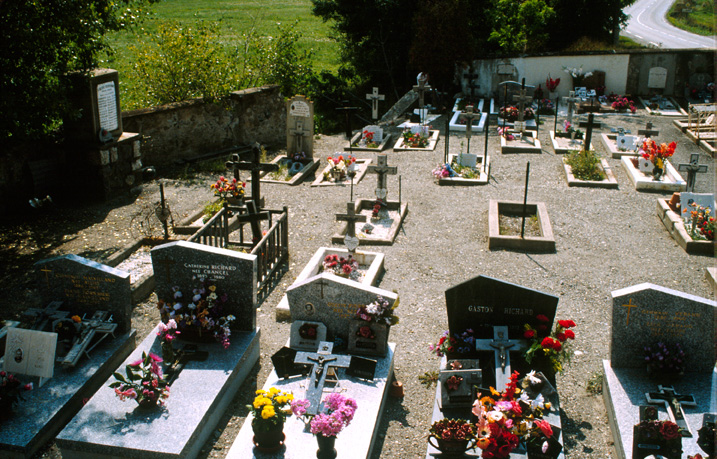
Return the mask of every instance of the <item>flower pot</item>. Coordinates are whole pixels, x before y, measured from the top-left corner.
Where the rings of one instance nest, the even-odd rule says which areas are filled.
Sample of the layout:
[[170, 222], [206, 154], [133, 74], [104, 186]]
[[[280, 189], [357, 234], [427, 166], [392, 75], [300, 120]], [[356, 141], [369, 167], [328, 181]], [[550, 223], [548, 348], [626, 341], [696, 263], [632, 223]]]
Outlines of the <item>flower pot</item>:
[[151, 410], [157, 408], [159, 405], [158, 401], [160, 400], [158, 399], [143, 398], [141, 399], [138, 398], [134, 400], [136, 400], [140, 409]]
[[[463, 457], [465, 452], [472, 448], [469, 439], [461, 440], [444, 440], [433, 435], [429, 435], [428, 440], [429, 444], [440, 451], [443, 455], [443, 457]], [[432, 442], [435, 438], [436, 443]]]
[[661, 178], [664, 173], [664, 171], [663, 169], [656, 166], [655, 165], [652, 172], [654, 182], [655, 181], [660, 181]]
[[285, 436], [283, 430], [284, 422], [273, 423], [267, 422], [255, 418], [252, 422], [252, 429], [254, 434], [253, 438], [253, 442], [257, 450], [269, 453], [278, 451], [284, 444]]
[[326, 437], [320, 434], [315, 435], [319, 447], [316, 454], [317, 458], [322, 459], [333, 459], [337, 457], [337, 452], [334, 446], [335, 446], [336, 437], [332, 436]]

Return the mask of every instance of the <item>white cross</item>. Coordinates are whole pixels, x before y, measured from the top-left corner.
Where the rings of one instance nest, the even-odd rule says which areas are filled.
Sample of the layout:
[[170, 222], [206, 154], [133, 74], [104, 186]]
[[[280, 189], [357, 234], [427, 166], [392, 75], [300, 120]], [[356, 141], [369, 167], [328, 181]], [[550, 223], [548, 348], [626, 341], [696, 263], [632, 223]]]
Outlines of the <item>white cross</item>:
[[372, 101], [372, 119], [378, 119], [378, 101], [382, 101], [385, 100], [385, 95], [379, 94], [379, 88], [374, 86], [371, 94], [366, 94], [366, 99]]

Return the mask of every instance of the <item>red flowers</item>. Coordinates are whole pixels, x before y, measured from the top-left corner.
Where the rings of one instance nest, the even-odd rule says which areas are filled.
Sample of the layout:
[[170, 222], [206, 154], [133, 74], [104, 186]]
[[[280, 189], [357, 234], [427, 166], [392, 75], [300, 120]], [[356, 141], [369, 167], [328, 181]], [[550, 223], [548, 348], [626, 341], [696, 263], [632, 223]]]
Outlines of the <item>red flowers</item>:
[[536, 335], [536, 331], [532, 329], [528, 330], [527, 329], [524, 333], [524, 337], [527, 339], [531, 339], [535, 337]]
[[571, 328], [576, 326], [575, 322], [572, 320], [559, 320], [558, 322], [561, 327], [566, 328]]
[[667, 441], [671, 440], [676, 438], [680, 436], [679, 427], [674, 423], [670, 421], [666, 421], [662, 423], [660, 428], [660, 432]]
[[546, 83], [546, 87], [550, 92], [554, 92], [561, 81], [560, 78], [554, 79], [552, 79], [549, 74], [546, 80], [545, 85]]

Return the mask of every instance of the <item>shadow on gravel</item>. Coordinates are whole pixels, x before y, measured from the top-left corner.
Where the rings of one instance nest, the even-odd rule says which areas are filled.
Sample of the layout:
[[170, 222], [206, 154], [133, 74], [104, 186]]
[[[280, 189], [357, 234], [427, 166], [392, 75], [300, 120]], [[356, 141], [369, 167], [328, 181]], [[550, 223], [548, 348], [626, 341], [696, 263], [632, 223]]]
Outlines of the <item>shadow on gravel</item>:
[[[563, 431], [563, 440], [566, 451], [575, 450], [581, 446], [586, 438], [583, 430], [592, 430], [593, 428], [592, 424], [586, 421], [578, 422], [569, 417], [563, 409], [561, 409], [560, 413], [562, 421]], [[586, 446], [582, 446], [582, 453], [589, 453], [593, 451], [593, 449]]]
[[408, 409], [403, 406], [403, 398], [397, 398], [389, 396], [386, 402], [385, 411], [382, 417], [378, 430], [378, 434], [374, 441], [371, 457], [373, 459], [380, 459], [385, 439], [387, 429], [391, 421], [397, 421], [404, 427], [411, 427], [407, 419]]

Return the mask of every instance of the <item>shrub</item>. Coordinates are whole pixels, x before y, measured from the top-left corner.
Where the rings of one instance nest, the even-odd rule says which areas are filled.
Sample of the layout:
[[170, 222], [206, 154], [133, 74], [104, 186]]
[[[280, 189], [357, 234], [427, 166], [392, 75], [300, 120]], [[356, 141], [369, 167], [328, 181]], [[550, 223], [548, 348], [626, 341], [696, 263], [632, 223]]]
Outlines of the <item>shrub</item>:
[[599, 181], [605, 179], [605, 174], [598, 166], [600, 159], [593, 151], [588, 151], [584, 150], [580, 151], [575, 150], [568, 154], [565, 159], [565, 163], [571, 166], [573, 175], [580, 180]]

